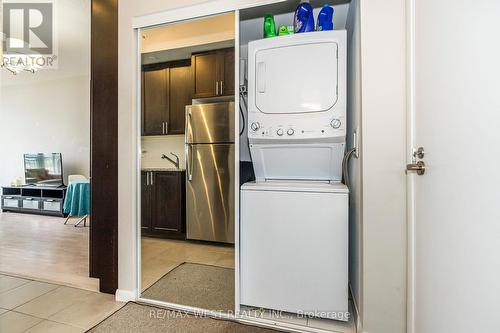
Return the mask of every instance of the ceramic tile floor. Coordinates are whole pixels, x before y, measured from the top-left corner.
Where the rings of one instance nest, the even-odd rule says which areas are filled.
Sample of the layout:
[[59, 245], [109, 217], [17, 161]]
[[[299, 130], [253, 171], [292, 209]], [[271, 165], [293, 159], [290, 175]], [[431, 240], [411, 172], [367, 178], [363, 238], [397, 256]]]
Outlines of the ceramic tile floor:
[[122, 307], [124, 303], [115, 302], [114, 295], [103, 294], [91, 291], [25, 279], [0, 274], [0, 333], [16, 333], [20, 332], [37, 333], [47, 332], [54, 333], [63, 333], [84, 332], [92, 327]]
[[235, 252], [232, 246], [177, 240], [172, 240], [143, 237], [141, 249], [141, 262], [142, 272], [141, 276], [142, 290], [146, 289], [157, 281], [167, 273], [182, 263], [187, 262], [218, 266], [228, 268], [234, 268], [235, 264]]

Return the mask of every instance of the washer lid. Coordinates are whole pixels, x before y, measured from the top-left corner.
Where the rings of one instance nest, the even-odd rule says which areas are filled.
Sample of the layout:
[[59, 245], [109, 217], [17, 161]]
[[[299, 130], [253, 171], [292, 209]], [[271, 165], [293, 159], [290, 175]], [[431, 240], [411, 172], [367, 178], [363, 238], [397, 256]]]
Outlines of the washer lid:
[[246, 183], [242, 185], [241, 190], [246, 191], [272, 191], [295, 192], [308, 192], [331, 193], [349, 193], [347, 186], [341, 183], [311, 182], [313, 181], [267, 181], [265, 182], [252, 182]]

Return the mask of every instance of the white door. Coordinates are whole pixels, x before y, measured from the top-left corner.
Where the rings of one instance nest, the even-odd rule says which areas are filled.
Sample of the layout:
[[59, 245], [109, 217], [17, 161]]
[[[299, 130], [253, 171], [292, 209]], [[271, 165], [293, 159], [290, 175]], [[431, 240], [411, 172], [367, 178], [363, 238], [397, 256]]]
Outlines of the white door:
[[410, 12], [411, 49], [413, 68], [410, 83], [413, 98], [410, 122], [410, 146], [424, 148], [427, 169], [422, 176], [410, 173], [410, 195], [414, 194], [413, 218], [410, 223], [410, 239], [409, 330], [417, 333], [444, 332], [500, 332], [500, 40], [500, 0], [467, 1], [463, 0], [408, 0]]

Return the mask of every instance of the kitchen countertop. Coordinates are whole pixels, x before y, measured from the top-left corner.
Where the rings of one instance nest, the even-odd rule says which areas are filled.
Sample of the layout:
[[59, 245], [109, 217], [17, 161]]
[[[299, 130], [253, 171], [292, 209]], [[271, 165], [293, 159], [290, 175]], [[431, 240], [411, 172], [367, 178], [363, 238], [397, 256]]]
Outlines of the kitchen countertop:
[[172, 167], [156, 167], [154, 168], [141, 168], [141, 171], [148, 172], [163, 172], [161, 171], [170, 172], [181, 172], [185, 171], [185, 169]]

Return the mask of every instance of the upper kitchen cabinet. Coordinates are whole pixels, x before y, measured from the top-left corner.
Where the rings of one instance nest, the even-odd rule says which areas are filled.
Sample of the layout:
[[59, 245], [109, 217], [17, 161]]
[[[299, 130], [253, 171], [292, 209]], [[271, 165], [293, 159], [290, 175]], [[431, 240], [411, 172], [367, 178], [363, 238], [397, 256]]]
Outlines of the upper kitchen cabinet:
[[165, 122], [168, 122], [169, 117], [168, 96], [169, 68], [158, 68], [156, 69], [143, 71], [142, 76], [142, 135], [161, 135], [165, 134]]
[[234, 48], [227, 48], [214, 51], [193, 54], [192, 59], [192, 65], [194, 92], [193, 98], [200, 98], [234, 95], [234, 79], [235, 75], [234, 70], [234, 60], [235, 62]]
[[219, 61], [224, 64], [221, 67], [223, 71], [220, 75], [222, 81], [221, 88], [221, 95], [227, 96], [228, 95], [234, 95], [235, 91], [235, 55], [234, 48], [227, 48], [229, 49], [222, 50], [218, 52], [220, 60]]
[[193, 90], [193, 86], [191, 78], [191, 65], [189, 60], [184, 60], [167, 63], [143, 66], [142, 91], [143, 96], [142, 111], [142, 135], [146, 136], [176, 134], [184, 134], [185, 118], [185, 106], [191, 104]]
[[167, 128], [167, 134], [184, 134], [185, 130], [185, 107], [192, 104], [193, 92], [193, 86], [191, 78], [191, 68], [189, 60], [173, 63], [170, 65], [169, 86], [169, 120]]

